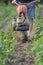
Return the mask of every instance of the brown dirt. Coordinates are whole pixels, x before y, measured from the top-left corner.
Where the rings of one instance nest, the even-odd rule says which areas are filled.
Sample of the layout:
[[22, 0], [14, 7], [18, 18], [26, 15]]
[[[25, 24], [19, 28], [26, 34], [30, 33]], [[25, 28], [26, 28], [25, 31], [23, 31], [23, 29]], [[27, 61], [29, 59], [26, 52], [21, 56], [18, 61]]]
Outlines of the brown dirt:
[[15, 49], [15, 53], [11, 58], [10, 54], [7, 60], [7, 65], [35, 65], [34, 58], [34, 56], [32, 52], [31, 51], [27, 51], [27, 47], [28, 48], [30, 49], [32, 46], [31, 42], [28, 43], [28, 42], [20, 44], [19, 44], [17, 48]]

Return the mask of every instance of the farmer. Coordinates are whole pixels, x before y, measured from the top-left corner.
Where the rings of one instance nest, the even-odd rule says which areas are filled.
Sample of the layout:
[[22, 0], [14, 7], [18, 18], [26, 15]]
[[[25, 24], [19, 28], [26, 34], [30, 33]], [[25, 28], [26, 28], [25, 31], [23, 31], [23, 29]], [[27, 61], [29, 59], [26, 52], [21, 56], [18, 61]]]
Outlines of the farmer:
[[21, 5], [26, 5], [27, 7], [27, 14], [29, 21], [29, 31], [27, 31], [28, 35], [29, 38], [32, 32], [33, 25], [33, 21], [35, 18], [35, 12], [36, 4], [40, 2], [40, 0], [13, 0], [12, 3], [13, 4], [18, 5], [16, 6]]

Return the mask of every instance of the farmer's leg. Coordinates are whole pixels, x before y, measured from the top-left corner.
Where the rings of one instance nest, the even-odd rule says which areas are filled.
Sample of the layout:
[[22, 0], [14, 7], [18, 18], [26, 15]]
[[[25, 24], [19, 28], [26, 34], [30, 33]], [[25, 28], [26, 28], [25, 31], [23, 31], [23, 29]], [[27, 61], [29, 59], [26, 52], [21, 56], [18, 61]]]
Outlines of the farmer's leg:
[[33, 19], [29, 19], [29, 30], [27, 31], [28, 35], [29, 36], [30, 36], [33, 28]]
[[30, 36], [33, 28], [33, 21], [35, 17], [35, 4], [33, 4], [27, 7], [28, 11], [27, 12], [28, 17], [29, 21], [28, 19], [29, 23], [29, 31], [27, 31], [28, 35], [29, 36]]

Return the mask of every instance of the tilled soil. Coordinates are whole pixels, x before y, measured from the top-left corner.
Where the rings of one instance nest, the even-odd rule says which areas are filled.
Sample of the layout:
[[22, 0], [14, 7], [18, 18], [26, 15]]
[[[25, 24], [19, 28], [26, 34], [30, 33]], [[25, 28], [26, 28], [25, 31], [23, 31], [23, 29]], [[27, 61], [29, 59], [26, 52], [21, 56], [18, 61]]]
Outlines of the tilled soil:
[[33, 52], [32, 54], [31, 51], [27, 51], [27, 47], [28, 48], [30, 49], [32, 46], [31, 42], [28, 43], [27, 41], [26, 43], [22, 43], [17, 46], [17, 48], [15, 48], [15, 54], [11, 56], [9, 54], [7, 61], [7, 65], [35, 65], [34, 58]]

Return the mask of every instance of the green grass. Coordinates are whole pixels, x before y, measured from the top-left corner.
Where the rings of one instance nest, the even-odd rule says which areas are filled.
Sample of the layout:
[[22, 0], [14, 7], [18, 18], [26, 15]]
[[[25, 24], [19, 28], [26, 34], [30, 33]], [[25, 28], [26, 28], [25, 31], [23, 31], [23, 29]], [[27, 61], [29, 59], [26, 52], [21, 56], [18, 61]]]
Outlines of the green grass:
[[15, 15], [16, 17], [16, 7], [11, 5], [5, 6], [6, 5], [1, 6], [0, 4], [0, 26], [5, 22], [7, 21], [5, 20], [12, 19]]
[[14, 48], [15, 50], [18, 45], [16, 40], [15, 37], [14, 39], [12, 35], [13, 31], [9, 29], [7, 32], [0, 31], [0, 65], [6, 65], [6, 60], [7, 62], [8, 55], [12, 55], [13, 56], [15, 52]]
[[[15, 50], [14, 49], [17, 45], [17, 41], [16, 41], [14, 37], [13, 39], [12, 32], [13, 34], [12, 28], [10, 31], [10, 29], [6, 32], [4, 32], [0, 30], [0, 65], [6, 65], [6, 61], [9, 54], [11, 54], [11, 55], [15, 53]], [[6, 5], [0, 5], [0, 26], [8, 20], [10, 20], [16, 17], [17, 13], [16, 15], [16, 7], [9, 4], [10, 5], [4, 6]]]
[[36, 14], [37, 16], [35, 20], [36, 27], [36, 31], [35, 38], [33, 42], [33, 48], [31, 49], [35, 54], [35, 61], [36, 65], [43, 65], [43, 19], [40, 18], [40, 13], [39, 12], [42, 7], [43, 9], [42, 5], [39, 5], [39, 8], [36, 9]]
[[34, 54], [35, 56], [35, 65], [43, 65], [43, 19], [41, 19], [41, 17], [39, 16], [41, 16], [39, 11], [40, 11], [41, 8], [43, 8], [42, 5], [39, 5], [38, 9], [37, 7], [36, 10], [36, 17], [35, 22], [34, 20], [36, 27], [35, 25], [36, 29], [36, 32], [34, 37], [35, 37], [33, 41], [33, 45], [32, 43], [33, 47], [30, 49], [31, 48], [27, 48], [27, 51], [31, 50]]

